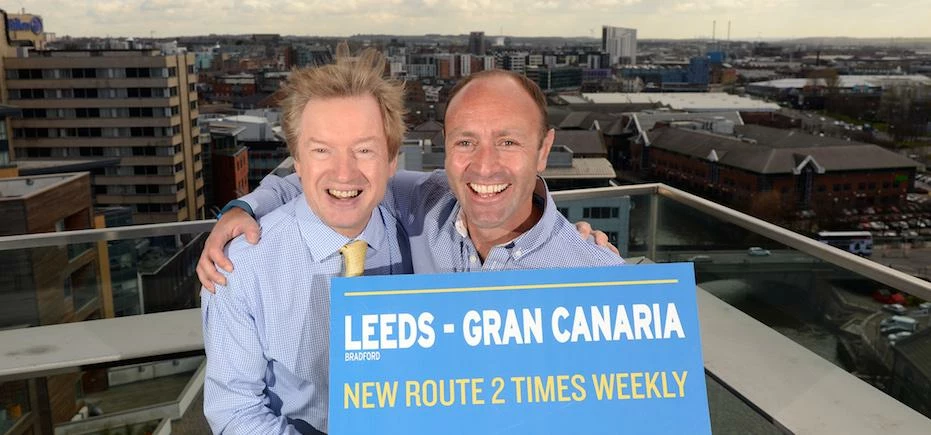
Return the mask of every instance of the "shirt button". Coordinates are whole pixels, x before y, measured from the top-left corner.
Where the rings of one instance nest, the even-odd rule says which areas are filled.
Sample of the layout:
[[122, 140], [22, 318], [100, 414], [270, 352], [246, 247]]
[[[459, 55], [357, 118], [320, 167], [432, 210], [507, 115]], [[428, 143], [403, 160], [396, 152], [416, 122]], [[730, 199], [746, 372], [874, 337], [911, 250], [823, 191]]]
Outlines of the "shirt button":
[[519, 249], [515, 251], [514, 256], [519, 258], [520, 257], [522, 256], [522, 251]]
[[477, 258], [473, 255], [472, 254], [469, 258], [471, 263], [475, 263], [477, 260]]

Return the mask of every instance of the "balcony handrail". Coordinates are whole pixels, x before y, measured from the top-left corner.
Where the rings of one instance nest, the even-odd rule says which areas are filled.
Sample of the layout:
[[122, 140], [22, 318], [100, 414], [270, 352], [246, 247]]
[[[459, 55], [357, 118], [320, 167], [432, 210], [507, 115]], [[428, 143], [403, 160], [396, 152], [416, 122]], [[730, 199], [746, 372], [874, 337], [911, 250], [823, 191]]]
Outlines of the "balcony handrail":
[[630, 186], [611, 187], [553, 192], [554, 198], [558, 200], [575, 200], [588, 199], [620, 194], [629, 195], [652, 193], [690, 207], [729, 223], [766, 237], [818, 259], [858, 273], [892, 288], [926, 300], [931, 300], [931, 283], [870, 260], [822, 243], [792, 231], [732, 209], [725, 206], [661, 183], [653, 183]]
[[172, 236], [182, 234], [197, 234], [211, 231], [216, 222], [215, 218], [208, 220], [203, 220], [153, 224], [135, 225], [107, 228], [65, 231], [9, 236], [0, 237], [0, 251], [49, 246], [56, 246], [103, 241], [144, 238], [162, 236]]

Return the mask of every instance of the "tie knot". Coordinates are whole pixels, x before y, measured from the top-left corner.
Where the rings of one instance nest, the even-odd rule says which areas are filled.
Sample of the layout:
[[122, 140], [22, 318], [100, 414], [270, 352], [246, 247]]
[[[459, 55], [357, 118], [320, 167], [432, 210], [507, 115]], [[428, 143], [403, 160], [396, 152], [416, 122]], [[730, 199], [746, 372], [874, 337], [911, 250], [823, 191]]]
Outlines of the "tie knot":
[[364, 265], [367, 247], [367, 243], [363, 240], [355, 240], [348, 243], [341, 248], [339, 252], [343, 255], [344, 261], [344, 276], [348, 277], [361, 276], [364, 271]]

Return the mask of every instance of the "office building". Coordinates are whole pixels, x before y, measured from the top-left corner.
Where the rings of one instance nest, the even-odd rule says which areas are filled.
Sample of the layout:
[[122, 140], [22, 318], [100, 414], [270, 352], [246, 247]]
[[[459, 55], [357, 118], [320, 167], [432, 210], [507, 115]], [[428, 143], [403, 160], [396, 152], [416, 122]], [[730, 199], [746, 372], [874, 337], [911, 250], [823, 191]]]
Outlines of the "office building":
[[636, 29], [607, 26], [603, 26], [602, 33], [602, 50], [608, 54], [609, 66], [628, 64], [636, 64], [637, 60], [637, 33]]
[[469, 41], [469, 53], [475, 55], [481, 56], [486, 54], [485, 41], [485, 36], [484, 32], [476, 31], [470, 32]]
[[139, 224], [202, 219], [204, 205], [201, 154], [197, 124], [198, 106], [193, 54], [164, 55], [154, 50], [109, 50], [75, 51], [30, 51], [27, 56], [4, 57], [2, 61], [4, 74], [3, 92], [8, 102], [22, 109], [22, 119], [12, 119], [12, 154], [15, 159], [35, 161], [120, 158], [119, 166], [95, 170], [93, 183], [94, 205], [99, 207], [124, 206], [134, 208], [133, 222]]

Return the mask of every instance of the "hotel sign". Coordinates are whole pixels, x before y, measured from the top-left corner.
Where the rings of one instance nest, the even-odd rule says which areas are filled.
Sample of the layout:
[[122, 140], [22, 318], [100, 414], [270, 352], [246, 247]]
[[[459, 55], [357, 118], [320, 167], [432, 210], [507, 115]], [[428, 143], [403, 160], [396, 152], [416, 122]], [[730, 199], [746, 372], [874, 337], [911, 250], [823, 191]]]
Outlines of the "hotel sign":
[[8, 14], [6, 23], [8, 36], [11, 41], [33, 41], [37, 47], [40, 43], [45, 41], [43, 20], [40, 16], [28, 14]]

